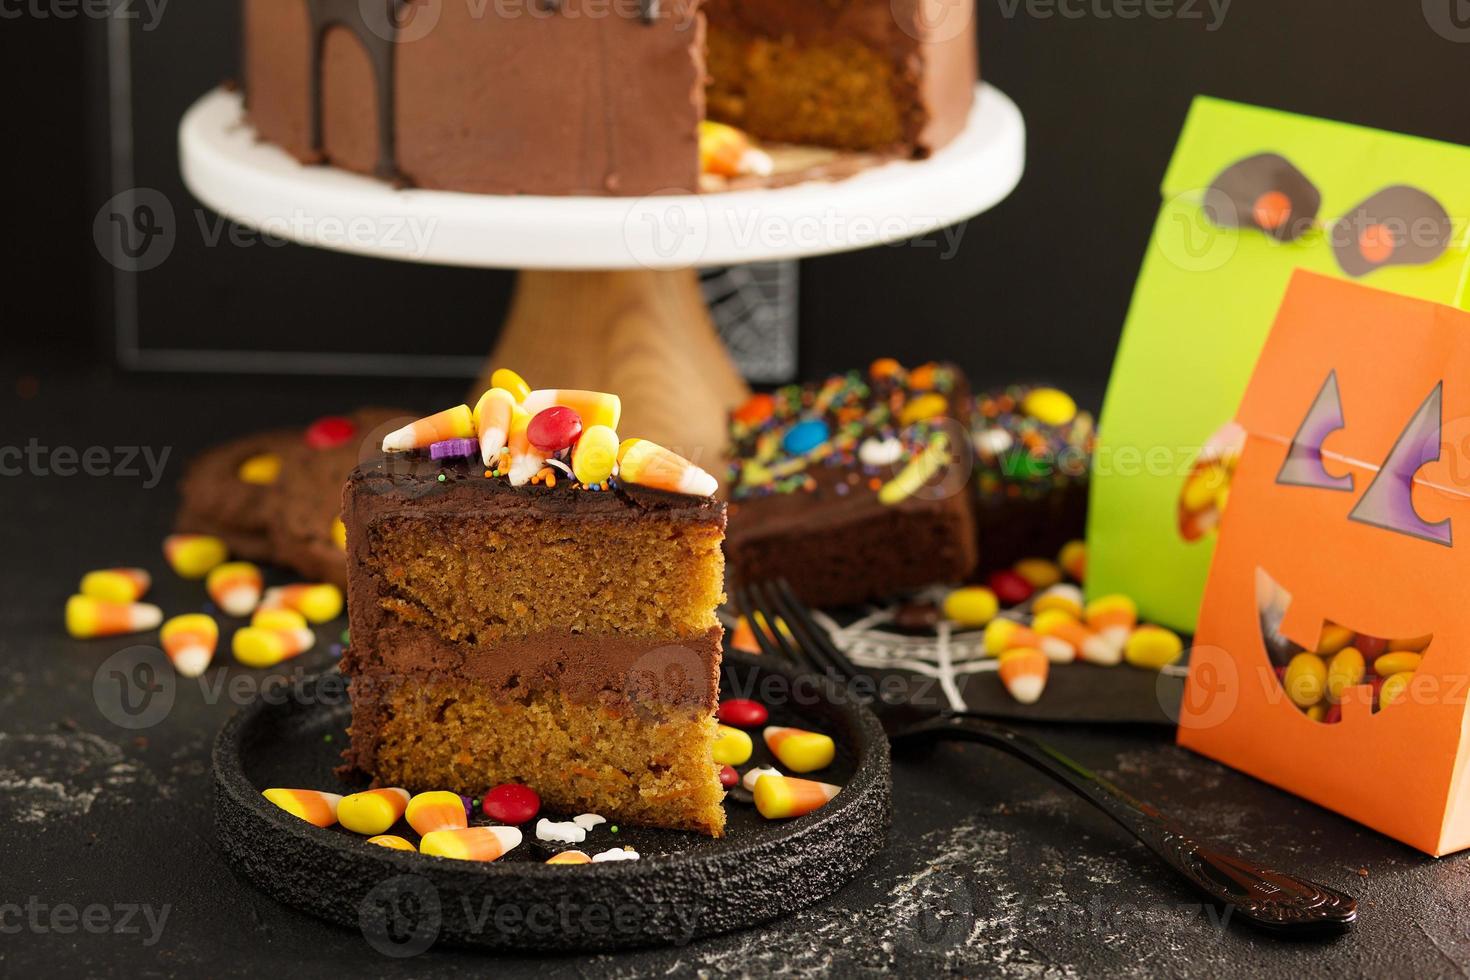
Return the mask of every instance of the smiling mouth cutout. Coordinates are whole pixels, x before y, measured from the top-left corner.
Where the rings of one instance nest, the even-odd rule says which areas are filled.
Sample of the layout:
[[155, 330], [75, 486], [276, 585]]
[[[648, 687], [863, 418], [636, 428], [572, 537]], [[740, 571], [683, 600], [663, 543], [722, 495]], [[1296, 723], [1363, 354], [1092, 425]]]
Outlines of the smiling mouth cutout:
[[1309, 647], [1285, 635], [1281, 630], [1292, 596], [1262, 568], [1256, 568], [1256, 598], [1261, 639], [1278, 681], [1287, 698], [1314, 722], [1335, 724], [1342, 720], [1341, 702], [1349, 688], [1371, 686], [1374, 713], [1403, 701], [1409, 685], [1433, 636], [1429, 635], [1409, 638], [1381, 638], [1326, 619]]

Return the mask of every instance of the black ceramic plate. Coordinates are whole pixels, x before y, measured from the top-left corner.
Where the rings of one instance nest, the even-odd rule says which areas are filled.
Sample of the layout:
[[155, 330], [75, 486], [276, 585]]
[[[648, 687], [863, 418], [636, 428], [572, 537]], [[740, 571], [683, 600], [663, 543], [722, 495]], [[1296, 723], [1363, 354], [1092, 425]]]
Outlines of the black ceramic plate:
[[[492, 864], [457, 861], [383, 848], [338, 827], [320, 830], [265, 801], [260, 791], [272, 787], [317, 789], [345, 793], [365, 787], [342, 784], [333, 774], [350, 718], [343, 677], [333, 672], [312, 677], [281, 697], [268, 697], [230, 719], [217, 738], [213, 756], [217, 838], [230, 860], [254, 884], [283, 903], [362, 932], [371, 944], [390, 954], [411, 955], [441, 941], [493, 949], [600, 950], [685, 942], [775, 919], [829, 895], [853, 877], [883, 845], [890, 817], [891, 792], [888, 744], [875, 717], [824, 682], [806, 683], [760, 658], [727, 651], [722, 676], [723, 697], [756, 697], [771, 709], [771, 723], [822, 730], [834, 736], [839, 750], [833, 766], [810, 777], [844, 787], [831, 802], [811, 814], [788, 821], [766, 821], [748, 804], [727, 796], [727, 834], [718, 840], [690, 833], [601, 825], [578, 848], [589, 853], [629, 845], [641, 854], [640, 860], [579, 865], [545, 865], [549, 851], [526, 826], [522, 845]], [[756, 733], [756, 752], [749, 765], [774, 763]], [[416, 840], [403, 826], [391, 831]]]

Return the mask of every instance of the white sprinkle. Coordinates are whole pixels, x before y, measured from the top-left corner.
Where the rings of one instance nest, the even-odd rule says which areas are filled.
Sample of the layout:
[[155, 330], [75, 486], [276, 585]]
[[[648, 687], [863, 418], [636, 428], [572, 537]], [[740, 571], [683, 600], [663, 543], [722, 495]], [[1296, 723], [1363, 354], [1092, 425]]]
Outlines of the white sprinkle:
[[590, 831], [597, 826], [607, 822], [605, 817], [594, 813], [585, 813], [572, 818], [571, 822], [582, 828], [585, 831]]
[[993, 427], [976, 434], [973, 438], [975, 450], [983, 457], [990, 458], [999, 456], [1008, 450], [1014, 443], [1012, 436], [1003, 428]]
[[747, 790], [753, 792], [757, 781], [764, 775], [779, 776], [783, 775], [777, 769], [767, 766], [760, 766], [751, 770], [744, 775], [742, 779], [742, 786]]
[[640, 856], [636, 851], [619, 848], [613, 848], [597, 854], [592, 857], [592, 863], [639, 860]]
[[881, 440], [870, 436], [860, 446], [858, 455], [860, 460], [864, 465], [873, 466], [885, 466], [894, 464], [900, 459], [903, 453], [903, 445], [896, 437], [890, 437]]
[[554, 822], [546, 818], [541, 818], [536, 824], [536, 836], [538, 840], [565, 843], [581, 843], [586, 839], [587, 830], [573, 822]]

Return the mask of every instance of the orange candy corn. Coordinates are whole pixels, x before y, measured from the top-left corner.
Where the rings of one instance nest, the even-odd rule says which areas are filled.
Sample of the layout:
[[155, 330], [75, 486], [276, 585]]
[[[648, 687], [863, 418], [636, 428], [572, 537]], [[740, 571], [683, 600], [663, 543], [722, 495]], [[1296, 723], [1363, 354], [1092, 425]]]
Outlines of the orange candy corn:
[[518, 405], [514, 411], [507, 443], [510, 460], [508, 474], [509, 483], [513, 486], [521, 486], [527, 484], [545, 464], [545, 456], [531, 445], [527, 433], [532, 414]]
[[1035, 649], [1017, 649], [1001, 654], [999, 671], [1001, 679], [1008, 692], [1017, 702], [1028, 705], [1036, 703], [1044, 690], [1049, 671], [1049, 662], [1045, 654]]
[[441, 830], [463, 829], [468, 825], [465, 803], [458, 795], [445, 791], [434, 791], [413, 795], [406, 808], [406, 818], [411, 827], [423, 837]]
[[65, 613], [66, 629], [71, 636], [82, 639], [129, 634], [154, 629], [163, 621], [162, 610], [157, 606], [145, 603], [117, 603], [82, 595], [73, 595], [67, 602]]
[[211, 598], [221, 610], [229, 616], [244, 617], [253, 612], [262, 599], [263, 577], [259, 568], [250, 562], [228, 562], [211, 569], [206, 578], [206, 589]]
[[628, 483], [697, 496], [711, 496], [719, 489], [715, 478], [688, 460], [650, 441], [635, 438], [625, 440], [620, 447], [618, 457], [620, 479]]
[[788, 727], [770, 726], [764, 729], [763, 736], [768, 748], [786, 768], [794, 772], [805, 773], [824, 768], [832, 763], [835, 753], [835, 743], [828, 735]]
[[273, 788], [265, 790], [262, 795], [270, 801], [293, 815], [318, 827], [328, 827], [337, 822], [337, 809], [342, 798], [340, 795], [310, 790], [286, 789]]
[[343, 827], [354, 832], [366, 835], [382, 835], [402, 817], [411, 798], [409, 792], [400, 788], [383, 788], [352, 794], [344, 797], [338, 807], [337, 818]]
[[142, 598], [151, 586], [151, 576], [145, 569], [124, 567], [92, 571], [83, 576], [78, 591], [83, 595], [116, 603], [132, 603]]
[[267, 590], [261, 604], [262, 609], [288, 609], [298, 612], [309, 622], [316, 624], [329, 622], [341, 615], [344, 600], [340, 589], [332, 583], [316, 583], [312, 584], [297, 584], [275, 587]]
[[228, 549], [221, 539], [209, 535], [175, 534], [165, 538], [163, 548], [166, 559], [176, 574], [187, 579], [203, 579], [209, 571], [226, 561], [228, 557]]
[[1137, 606], [1130, 597], [1119, 594], [1101, 596], [1088, 603], [1085, 610], [1085, 617], [1088, 625], [1100, 634], [1108, 637], [1120, 645], [1125, 641], [1137, 623]]
[[509, 434], [517, 403], [513, 394], [502, 388], [491, 388], [482, 395], [474, 411], [474, 415], [483, 463], [487, 467], [491, 467], [508, 443]]
[[435, 443], [451, 439], [472, 437], [476, 435], [473, 416], [468, 406], [462, 404], [416, 421], [390, 433], [383, 438], [382, 452], [403, 452], [428, 448]]
[[1084, 610], [1083, 598], [1080, 588], [1069, 583], [1058, 583], [1045, 589], [1035, 596], [1032, 603], [1032, 614], [1037, 614], [1051, 610], [1057, 610], [1066, 613], [1075, 619], [1081, 620]]
[[398, 850], [413, 851], [418, 850], [412, 843], [400, 836], [383, 834], [368, 838], [367, 843]]
[[701, 172], [726, 177], [747, 175], [768, 176], [774, 171], [774, 164], [769, 154], [753, 146], [748, 136], [744, 131], [728, 125], [707, 120], [699, 124], [699, 147]]
[[299, 655], [310, 649], [315, 643], [315, 634], [306, 624], [305, 618], [293, 610], [278, 609], [274, 610], [258, 610], [252, 619], [251, 625], [236, 631], [232, 641], [232, 649], [236, 660], [247, 667], [268, 668]]
[[186, 614], [171, 618], [163, 624], [160, 633], [161, 644], [179, 674], [185, 677], [197, 677], [201, 675], [213, 659], [218, 644], [219, 632], [218, 625], [212, 617], [202, 614]]
[[545, 862], [546, 864], [565, 865], [579, 865], [592, 863], [592, 858], [584, 852], [577, 850], [567, 850], [555, 854]]
[[840, 791], [840, 787], [815, 781], [783, 776], [766, 775], [757, 780], [753, 792], [757, 809], [764, 818], [771, 819], [781, 819], [800, 816], [820, 808]]
[[419, 850], [423, 854], [460, 860], [483, 861], [494, 861], [520, 844], [522, 840], [522, 832], [516, 827], [496, 826], [492, 827], [452, 828], [433, 831], [423, 836]]
[[520, 405], [532, 417], [544, 410], [556, 406], [562, 406], [574, 410], [581, 419], [584, 430], [594, 425], [601, 425], [616, 430], [621, 417], [621, 401], [618, 395], [594, 391], [562, 389], [543, 389], [530, 392]]

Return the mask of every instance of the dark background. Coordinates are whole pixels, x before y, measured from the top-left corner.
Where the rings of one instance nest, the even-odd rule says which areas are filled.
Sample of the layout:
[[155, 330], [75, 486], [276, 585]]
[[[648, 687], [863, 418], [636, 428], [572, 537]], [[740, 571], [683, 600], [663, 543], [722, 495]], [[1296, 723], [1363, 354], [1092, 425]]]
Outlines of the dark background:
[[[1098, 10], [1092, 0], [981, 0], [982, 73], [1019, 103], [1029, 128], [1027, 169], [1019, 190], [999, 207], [969, 223], [957, 258], [942, 262], [938, 248], [884, 247], [802, 263], [801, 373], [838, 369], [888, 353], [908, 361], [951, 356], [985, 382], [1039, 375], [1100, 392], [1158, 203], [1157, 187], [1192, 95], [1204, 93], [1460, 142], [1470, 142], [1470, 111], [1462, 95], [1470, 78], [1470, 44], [1449, 40], [1430, 25], [1470, 11], [1464, 0], [1374, 2], [1234, 0], [1220, 24], [1203, 0], [1177, 0], [1169, 17], [1120, 18], [1130, 0]], [[177, 211], [180, 244], [165, 265], [141, 276], [143, 336], [158, 345], [482, 353], [488, 349], [509, 291], [508, 273], [423, 268], [351, 258], [297, 247], [203, 247], [196, 205], [178, 181], [173, 128], [188, 103], [235, 70], [237, 36], [234, 3], [176, 3], [152, 32], [133, 31], [138, 185], [162, 189]], [[25, 15], [0, 21], [0, 76], [7, 98], [4, 194], [12, 233], [4, 235], [6, 349], [26, 363], [63, 357], [111, 364], [114, 358], [110, 271], [93, 243], [92, 220], [109, 196], [104, 21]]]

